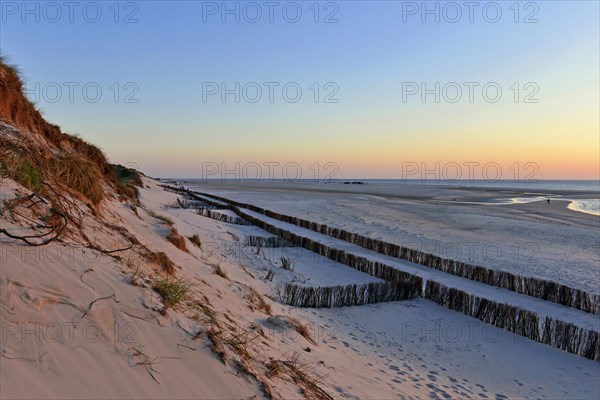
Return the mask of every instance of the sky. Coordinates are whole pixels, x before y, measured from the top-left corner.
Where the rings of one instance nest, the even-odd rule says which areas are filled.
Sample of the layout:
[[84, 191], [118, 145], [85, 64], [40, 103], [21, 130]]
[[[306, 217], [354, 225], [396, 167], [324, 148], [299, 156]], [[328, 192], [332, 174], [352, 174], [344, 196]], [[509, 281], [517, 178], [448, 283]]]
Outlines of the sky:
[[100, 146], [112, 161], [134, 166], [154, 177], [320, 178], [541, 179], [600, 179], [599, 1], [412, 2], [408, 1], [121, 1], [71, 1], [28, 2], [0, 1], [0, 53], [19, 67], [26, 81], [27, 94], [49, 121]]

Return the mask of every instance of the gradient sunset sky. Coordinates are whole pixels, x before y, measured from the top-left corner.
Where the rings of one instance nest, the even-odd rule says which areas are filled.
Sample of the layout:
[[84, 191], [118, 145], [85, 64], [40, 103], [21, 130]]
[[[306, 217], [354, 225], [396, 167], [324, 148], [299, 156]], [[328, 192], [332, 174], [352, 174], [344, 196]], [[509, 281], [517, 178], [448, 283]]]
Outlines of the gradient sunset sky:
[[[114, 162], [137, 164], [142, 171], [158, 177], [201, 177], [203, 162], [234, 167], [235, 163], [295, 162], [303, 167], [303, 179], [312, 177], [310, 166], [318, 162], [322, 177], [326, 172], [323, 166], [330, 161], [339, 167], [336, 178], [402, 178], [403, 167], [412, 162], [435, 170], [435, 164], [499, 163], [504, 179], [513, 179], [515, 162], [522, 178], [533, 170], [523, 167], [535, 162], [537, 179], [600, 179], [599, 52], [600, 45], [599, 2], [591, 1], [505, 2], [476, 2], [471, 23], [468, 9], [459, 1], [462, 16], [455, 22], [457, 9], [445, 2], [427, 2], [426, 7], [441, 10], [439, 23], [434, 14], [422, 14], [423, 2], [375, 1], [297, 2], [274, 2], [273, 23], [262, 0], [248, 8], [248, 2], [156, 1], [120, 2], [107, 1], [83, 11], [84, 1], [68, 16], [68, 9], [46, 9], [41, 2], [1, 2], [0, 52], [20, 68], [27, 81], [27, 91], [48, 120], [99, 145]], [[254, 82], [263, 87], [262, 98], [253, 104], [242, 94], [237, 104], [233, 96], [206, 95], [211, 82], [232, 87]], [[406, 96], [412, 82], [432, 88], [456, 81], [462, 89], [462, 96], [455, 104], [450, 101], [456, 94], [451, 84], [437, 104], [434, 94]], [[281, 87], [290, 81], [303, 90], [298, 102], [284, 100]], [[498, 102], [486, 101], [481, 88], [489, 82], [503, 90]], [[82, 86], [91, 83], [103, 91], [98, 102], [85, 101]], [[277, 82], [272, 103], [263, 82]], [[463, 82], [477, 82], [472, 103]], [[239, 23], [233, 14], [222, 15], [223, 7], [240, 9]], [[70, 100], [66, 82], [78, 83]], [[324, 102], [324, 96], [338, 91], [330, 97], [338, 102]], [[257, 4], [263, 15], [255, 23], [256, 10]], [[56, 96], [55, 86], [62, 86], [62, 95]], [[514, 98], [516, 86], [520, 89], [518, 102]], [[313, 98], [318, 85], [320, 99]]]

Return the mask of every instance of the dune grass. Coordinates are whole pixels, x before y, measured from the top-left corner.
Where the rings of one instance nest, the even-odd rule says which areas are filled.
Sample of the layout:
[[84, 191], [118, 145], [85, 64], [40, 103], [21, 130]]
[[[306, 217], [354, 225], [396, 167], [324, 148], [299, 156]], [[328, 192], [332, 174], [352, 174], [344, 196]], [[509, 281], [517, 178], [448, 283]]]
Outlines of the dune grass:
[[150, 262], [158, 264], [161, 270], [171, 276], [175, 274], [175, 266], [168, 256], [163, 252], [149, 252], [148, 258]]
[[252, 287], [248, 285], [247, 290], [247, 298], [251, 305], [251, 309], [257, 308], [264, 311], [267, 315], [271, 315], [272, 313], [271, 305], [266, 302], [263, 296], [259, 293]]
[[139, 197], [139, 192], [138, 187], [142, 187], [143, 183], [139, 172], [134, 169], [123, 166], [119, 164], [110, 164], [114, 182], [118, 193], [123, 197], [128, 199], [137, 200]]
[[164, 310], [175, 307], [184, 300], [192, 285], [184, 279], [172, 279], [168, 278], [159, 281], [155, 284], [154, 288], [159, 295], [163, 298]]
[[168, 217], [165, 216], [157, 213], [152, 210], [149, 210], [148, 213], [151, 217], [157, 219], [163, 223], [164, 223], [170, 226], [174, 225], [174, 224], [173, 220]]
[[41, 183], [44, 179], [43, 175], [38, 166], [27, 158], [15, 153], [9, 153], [0, 159], [0, 173], [4, 176], [9, 177], [32, 191], [39, 192], [41, 191]]
[[315, 372], [315, 368], [310, 364], [300, 360], [300, 354], [295, 351], [292, 355], [283, 357], [279, 359], [272, 359], [266, 364], [267, 374], [271, 378], [282, 375], [286, 375], [291, 379], [293, 383], [297, 385], [304, 390], [304, 394], [306, 398], [324, 400], [331, 400], [334, 398], [321, 387], [328, 375], [320, 375]]
[[93, 162], [79, 154], [72, 153], [67, 154], [53, 159], [50, 163], [52, 174], [58, 181], [73, 190], [81, 193], [95, 205], [99, 204], [104, 197], [104, 191], [102, 185], [103, 180], [99, 170]]
[[229, 280], [228, 274], [226, 272], [221, 266], [220, 264], [214, 264], [213, 267], [213, 273], [221, 277], [221, 278]]
[[171, 243], [177, 248], [189, 254], [184, 237], [179, 234], [177, 230], [174, 226], [171, 226], [171, 229], [169, 235], [167, 236], [167, 240]]
[[198, 234], [194, 234], [194, 235], [188, 237], [188, 238], [192, 244], [194, 244], [196, 247], [201, 248], [201, 242], [200, 238]]
[[155, 369], [154, 365], [158, 363], [158, 357], [151, 358], [146, 354], [142, 351], [144, 346], [140, 345], [128, 349], [132, 357], [136, 358], [135, 365], [143, 366], [154, 381], [160, 384], [156, 376], [159, 372]]
[[4, 142], [0, 148], [0, 169], [3, 176], [9, 177], [32, 191], [43, 194], [49, 194], [47, 189], [41, 185], [46, 181], [49, 185], [65, 187], [91, 201], [93, 205], [98, 205], [105, 196], [103, 185], [103, 177], [98, 167], [91, 161], [79, 153], [66, 153], [55, 155], [49, 159], [37, 154], [32, 154], [31, 150], [21, 144], [10, 143]]
[[170, 231], [166, 239], [176, 247], [184, 252], [189, 253], [189, 251], [187, 248], [184, 237], [179, 234], [176, 228], [173, 220], [166, 216], [157, 213], [152, 210], [148, 210], [148, 214], [153, 218], [158, 219], [162, 223], [166, 224], [170, 227]]

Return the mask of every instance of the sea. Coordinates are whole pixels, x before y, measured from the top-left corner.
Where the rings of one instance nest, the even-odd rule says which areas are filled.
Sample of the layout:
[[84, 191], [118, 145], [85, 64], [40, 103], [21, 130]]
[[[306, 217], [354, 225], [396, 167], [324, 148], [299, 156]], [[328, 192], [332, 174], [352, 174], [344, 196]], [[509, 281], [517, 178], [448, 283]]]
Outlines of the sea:
[[[279, 179], [208, 179], [186, 178], [169, 178], [164, 181], [173, 181], [180, 184], [189, 185], [199, 184], [203, 182], [225, 182], [230, 183], [241, 182], [279, 182], [313, 184], [392, 185], [428, 185], [464, 187], [513, 190], [522, 192], [525, 196], [510, 198], [505, 197], [486, 201], [486, 203], [502, 205], [551, 200], [558, 201], [569, 201], [568, 208], [574, 211], [600, 216], [600, 180], [470, 180], [414, 179], [362, 179], [358, 178], [342, 179], [310, 180], [299, 179], [295, 180]], [[557, 195], [555, 191], [567, 192], [573, 196], [577, 195], [577, 198], [572, 198], [567, 195]]]

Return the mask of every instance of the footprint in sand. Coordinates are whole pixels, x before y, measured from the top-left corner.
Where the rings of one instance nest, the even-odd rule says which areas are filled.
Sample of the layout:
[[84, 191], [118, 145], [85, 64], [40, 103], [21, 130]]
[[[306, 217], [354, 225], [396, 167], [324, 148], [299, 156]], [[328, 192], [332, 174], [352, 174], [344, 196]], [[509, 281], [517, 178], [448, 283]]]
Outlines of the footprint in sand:
[[442, 389], [431, 384], [424, 385], [433, 391], [429, 394], [429, 398], [436, 399], [442, 398], [449, 399], [453, 397], [448, 393]]

